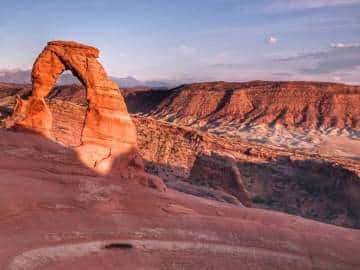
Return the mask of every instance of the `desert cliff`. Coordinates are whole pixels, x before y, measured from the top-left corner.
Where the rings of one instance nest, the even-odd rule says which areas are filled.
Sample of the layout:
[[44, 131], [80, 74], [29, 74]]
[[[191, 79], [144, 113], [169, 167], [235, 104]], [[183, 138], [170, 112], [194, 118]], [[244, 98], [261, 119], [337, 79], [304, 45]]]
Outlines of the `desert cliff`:
[[[32, 86], [0, 84], [0, 110], [2, 121], [0, 132], [0, 190], [0, 268], [9, 270], [28, 269], [116, 269], [120, 266], [131, 269], [247, 269], [353, 269], [359, 269], [360, 234], [358, 230], [340, 227], [302, 218], [297, 215], [347, 227], [358, 227], [360, 198], [359, 178], [360, 168], [358, 160], [340, 156], [331, 156], [299, 150], [279, 148], [208, 132], [202, 124], [197, 127], [196, 119], [204, 120], [205, 126], [217, 117], [226, 117], [231, 113], [240, 117], [248, 109], [230, 105], [233, 97], [225, 91], [219, 99], [203, 103], [210, 108], [198, 112], [184, 108], [182, 112], [164, 111], [180, 106], [178, 89], [167, 92], [146, 93], [147, 98], [136, 99], [136, 94], [121, 90], [109, 79], [97, 59], [99, 51], [95, 48], [72, 42], [49, 42], [34, 65]], [[57, 76], [67, 68], [85, 85], [54, 87]], [[354, 107], [351, 116], [344, 106], [338, 128], [349, 127], [356, 130], [358, 113]], [[285, 124], [294, 120], [295, 114], [278, 118]], [[304, 126], [313, 127], [317, 120], [304, 121]], [[274, 121], [264, 116], [252, 121]], [[128, 115], [127, 99], [130, 111], [143, 115]], [[346, 91], [352, 96], [358, 97], [355, 90]], [[253, 100], [262, 98], [260, 89]], [[325, 119], [316, 128], [329, 123]], [[197, 93], [190, 93], [189, 103]], [[211, 111], [219, 116], [214, 117], [207, 114]], [[275, 106], [268, 112], [281, 110]], [[346, 104], [353, 102], [346, 96]], [[300, 105], [292, 111], [302, 110]], [[291, 215], [271, 210], [287, 212]]]

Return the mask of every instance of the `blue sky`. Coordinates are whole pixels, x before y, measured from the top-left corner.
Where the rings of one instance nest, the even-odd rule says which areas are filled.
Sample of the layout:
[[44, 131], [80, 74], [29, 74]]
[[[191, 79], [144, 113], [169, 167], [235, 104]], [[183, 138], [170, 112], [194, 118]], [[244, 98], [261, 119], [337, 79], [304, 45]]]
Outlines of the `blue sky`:
[[30, 69], [35, 58], [49, 40], [72, 40], [96, 46], [101, 50], [101, 60], [110, 75], [123, 77], [128, 75], [144, 80], [154, 79], [190, 81], [221, 80], [235, 81], [260, 80], [315, 80], [360, 83], [360, 0], [204, 0], [102, 1], [85, 0], [75, 1], [42, 1], [32, 0], [26, 1], [2, 0], [0, 11], [0, 69]]

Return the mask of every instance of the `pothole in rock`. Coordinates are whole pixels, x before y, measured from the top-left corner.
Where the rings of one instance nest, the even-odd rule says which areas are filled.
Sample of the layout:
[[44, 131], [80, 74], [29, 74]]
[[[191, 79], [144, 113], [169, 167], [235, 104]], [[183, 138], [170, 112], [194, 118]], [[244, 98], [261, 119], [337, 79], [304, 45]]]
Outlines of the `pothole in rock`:
[[122, 250], [126, 250], [134, 248], [134, 246], [130, 243], [109, 243], [104, 246], [104, 249], [113, 250], [121, 249]]

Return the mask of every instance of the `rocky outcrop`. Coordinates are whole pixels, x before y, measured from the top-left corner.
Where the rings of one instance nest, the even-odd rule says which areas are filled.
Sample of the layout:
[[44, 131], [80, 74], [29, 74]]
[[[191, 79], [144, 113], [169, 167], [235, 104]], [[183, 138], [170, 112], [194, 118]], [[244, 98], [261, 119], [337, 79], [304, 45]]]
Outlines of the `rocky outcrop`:
[[127, 89], [123, 93], [128, 109], [130, 114], [146, 114], [150, 113], [157, 108], [157, 107], [162, 101], [170, 96], [173, 92], [173, 90], [161, 90], [145, 89], [135, 90], [131, 89]]
[[[121, 175], [127, 179], [135, 173], [141, 182], [153, 182], [153, 177], [149, 176], [144, 173], [141, 159], [138, 154], [136, 134], [136, 129], [128, 113], [126, 105], [118, 87], [114, 82], [110, 80], [102, 66], [98, 61], [99, 52], [96, 48], [74, 42], [64, 41], [51, 41], [35, 61], [32, 72], [32, 90], [27, 100], [18, 97], [13, 114], [7, 121], [7, 126], [13, 125], [33, 131], [55, 141], [57, 137], [52, 133], [53, 123], [53, 115], [44, 98], [49, 96], [59, 76], [66, 70], [70, 70], [83, 84], [86, 92], [87, 108], [82, 127], [78, 132], [80, 136], [78, 145], [74, 148], [83, 164], [103, 175]], [[156, 187], [160, 181], [156, 179]], [[165, 189], [164, 185], [159, 189]]]
[[[148, 113], [147, 109], [142, 110], [147, 114], [161, 119], [185, 125], [199, 126], [207, 128], [217, 125], [243, 127], [257, 125], [264, 125], [272, 127], [277, 124], [291, 128], [314, 129], [327, 129], [331, 128], [360, 130], [360, 107], [358, 106], [360, 98], [360, 87], [340, 84], [307, 82], [259, 82], [239, 83], [215, 82], [184, 85], [163, 94], [163, 99]], [[140, 105], [143, 98], [149, 93], [137, 93]], [[129, 97], [133, 105], [135, 99], [133, 95]], [[159, 94], [155, 91], [154, 96]]]
[[[13, 117], [6, 122], [46, 135], [42, 136], [0, 129], [0, 268], [9, 270], [22, 269], [118, 269], [120, 265], [127, 269], [215, 269], [286, 270], [335, 269], [354, 270], [360, 268], [360, 232], [321, 223], [277, 212], [247, 208], [206, 200], [174, 191], [160, 193], [130, 185], [120, 185], [119, 181], [109, 181], [109, 176], [136, 179], [141, 183], [164, 189], [161, 178], [144, 174], [142, 161], [137, 153], [137, 144], [110, 132], [121, 128], [130, 129], [119, 134], [135, 135], [125, 107], [117, 108], [112, 102], [121, 100], [121, 95], [110, 89], [115, 96], [114, 100], [104, 89], [94, 89], [95, 96], [81, 105], [57, 99], [46, 100], [40, 83], [38, 94], [29, 92], [29, 99], [19, 99]], [[270, 189], [279, 198], [292, 199], [288, 194], [297, 188], [291, 181], [295, 179], [318, 200], [314, 204], [323, 206], [324, 194], [328, 194], [331, 200], [325, 201], [343, 208], [343, 199], [335, 189], [348, 191], [350, 208], [358, 207], [358, 188], [353, 188], [353, 183], [358, 180], [359, 164], [337, 160], [325, 160], [321, 157], [228, 140], [194, 130], [148, 118], [139, 118], [135, 120], [142, 153], [155, 168], [167, 168], [161, 173], [184, 178], [188, 183], [205, 184], [239, 196], [252, 196], [254, 191]], [[78, 44], [61, 42], [50, 45], [60, 50], [87, 49]], [[106, 171], [108, 163], [96, 162], [106, 149], [110, 153], [106, 158], [112, 162], [115, 173]], [[300, 206], [309, 204], [304, 195], [293, 197]], [[118, 116], [124, 116], [128, 125], [121, 125]], [[275, 180], [278, 175], [290, 177]], [[190, 191], [204, 193], [204, 189], [192, 190]], [[61, 63], [68, 68], [66, 61]]]
[[189, 180], [194, 184], [202, 186], [208, 186], [216, 190], [224, 190], [237, 197], [242, 204], [249, 207], [252, 205], [250, 195], [247, 191], [237, 164], [236, 160], [228, 155], [226, 156], [220, 155], [216, 153], [199, 153], [190, 171]]
[[[145, 117], [134, 116], [132, 120], [137, 128], [138, 145], [140, 153], [144, 158], [146, 171], [156, 174], [166, 181], [167, 185], [177, 190], [198, 196], [239, 205], [246, 204], [246, 197], [242, 197], [241, 189], [245, 188], [252, 202], [253, 207], [269, 208], [275, 210], [286, 212], [342, 226], [359, 227], [360, 215], [357, 211], [360, 200], [357, 191], [360, 185], [360, 166], [358, 161], [329, 155], [321, 155], [302, 150], [296, 151], [263, 146], [241, 140], [230, 140], [199, 131], [195, 129], [168, 123]], [[75, 147], [80, 144], [81, 133], [87, 109], [84, 89], [78, 85], [56, 87], [46, 101], [54, 119], [51, 131], [57, 142]], [[157, 91], [152, 98], [151, 91], [141, 92], [125, 91], [125, 96], [128, 102], [129, 110], [144, 109], [136, 106], [140, 94], [143, 106], [147, 105], [146, 100], [151, 100], [150, 105], [154, 106], [155, 101], [167, 96], [167, 92]], [[0, 102], [3, 106], [5, 115], [11, 110], [15, 94], [28, 96], [28, 89], [20, 85], [3, 85], [0, 95]], [[232, 167], [223, 162], [229, 156], [233, 157], [241, 174], [242, 187], [236, 185]], [[217, 169], [223, 170], [221, 174]]]
[[25, 269], [30, 270], [47, 269], [62, 270], [75, 269], [79, 270], [118, 269], [238, 269], [261, 270], [327, 270], [331, 269], [356, 270], [360, 268], [360, 231], [337, 227], [277, 212], [236, 206], [203, 199], [174, 191], [161, 193], [131, 185], [123, 185], [116, 181], [111, 182], [81, 164], [72, 150], [43, 137], [27, 133], [6, 131], [2, 129], [0, 133], [0, 269], [9, 270]]
[[[135, 116], [134, 121], [137, 128], [140, 151], [145, 161], [147, 170], [162, 177], [171, 186], [179, 190], [193, 194], [187, 186], [179, 185], [178, 182], [185, 182], [204, 189], [221, 191], [236, 197], [243, 205], [249, 205], [249, 198], [253, 207], [272, 209], [342, 226], [359, 228], [360, 224], [359, 201], [358, 191], [360, 187], [360, 165], [358, 161], [330, 156], [322, 156], [301, 151], [288, 150], [259, 145], [243, 141], [235, 141], [213, 135], [193, 129], [145, 117]], [[211, 197], [219, 201], [219, 195]], [[224, 200], [233, 203], [230, 199]]]

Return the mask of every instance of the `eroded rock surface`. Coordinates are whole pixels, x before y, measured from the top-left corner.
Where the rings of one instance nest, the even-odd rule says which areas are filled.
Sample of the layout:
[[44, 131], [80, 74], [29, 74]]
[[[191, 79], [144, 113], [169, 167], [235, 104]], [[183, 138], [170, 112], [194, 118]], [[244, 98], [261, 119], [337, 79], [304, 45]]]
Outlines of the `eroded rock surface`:
[[[84, 85], [88, 105], [81, 130], [77, 132], [80, 136], [78, 145], [71, 145], [81, 161], [88, 167], [103, 175], [121, 175], [125, 178], [138, 178], [144, 183], [153, 182], [153, 177], [144, 173], [141, 159], [138, 154], [136, 132], [135, 127], [128, 113], [126, 105], [117, 85], [109, 79], [102, 65], [98, 62], [99, 52], [96, 48], [70, 41], [51, 41], [45, 48], [34, 63], [32, 73], [32, 90], [27, 100], [18, 97], [13, 114], [7, 121], [7, 127], [14, 125], [33, 131], [53, 140], [58, 140], [52, 131], [53, 127], [53, 114], [44, 99], [49, 95], [60, 75], [66, 70], [70, 70]], [[160, 185], [157, 178], [156, 186]], [[160, 189], [165, 189], [164, 184]]]
[[[196, 196], [239, 205], [246, 205], [246, 197], [242, 197], [244, 187], [250, 197], [253, 206], [285, 212], [337, 225], [356, 228], [360, 226], [359, 200], [360, 167], [359, 160], [340, 157], [330, 153], [312, 153], [304, 150], [296, 151], [251, 143], [244, 140], [229, 139], [175, 124], [168, 123], [148, 117], [133, 116], [132, 119], [137, 128], [138, 145], [140, 153], [145, 161], [145, 170], [161, 177], [169, 187]], [[46, 101], [53, 115], [54, 120], [51, 132], [57, 141], [65, 145], [78, 146], [87, 108], [84, 89], [76, 85], [56, 87]], [[164, 91], [151, 91], [143, 92], [124, 90], [129, 111], [136, 109], [147, 111], [170, 93]], [[11, 110], [15, 94], [26, 96], [29, 87], [20, 85], [0, 85], [0, 103], [6, 116]], [[227, 155], [235, 158], [244, 186], [237, 186], [231, 167], [220, 163]], [[356, 155], [354, 144], [350, 150]], [[342, 143], [337, 143], [332, 149], [339, 147]], [[328, 147], [323, 142], [322, 147]], [[220, 159], [215, 157], [220, 154]]]
[[278, 124], [287, 127], [309, 129], [321, 129], [325, 130], [331, 128], [360, 130], [360, 123], [359, 119], [360, 111], [358, 104], [360, 100], [360, 87], [341, 84], [309, 82], [277, 82], [255, 81], [256, 82], [242, 83], [214, 82], [183, 85], [170, 91], [158, 105], [150, 111], [150, 115], [173, 122], [210, 128], [214, 125], [237, 125], [237, 127], [246, 127], [256, 125], [264, 125], [272, 127]]
[[[27, 133], [0, 130], [0, 247], [0, 269], [10, 270], [19, 269], [88, 269], [117, 269], [121, 267], [129, 269], [236, 269], [243, 268], [253, 270], [359, 269], [360, 231], [342, 228], [272, 211], [242, 207], [203, 199], [172, 190], [162, 193], [132, 185], [121, 184], [117, 181], [109, 181], [107, 176], [100, 175], [82, 163], [74, 150], [79, 143], [87, 108], [67, 101], [46, 100], [53, 117], [50, 139]], [[164, 167], [163, 173], [173, 177], [176, 172], [185, 171], [188, 183], [203, 173], [217, 177], [216, 168], [231, 169], [224, 180], [209, 182], [231, 193], [240, 187], [233, 184], [238, 173], [233, 168], [235, 161], [230, 161], [227, 166], [222, 166], [223, 157], [207, 156], [207, 151], [231, 155], [239, 166], [246, 189], [250, 188], [246, 180], [254, 179], [255, 185], [261, 178], [253, 178], [258, 174], [264, 174], [264, 183], [273, 184], [270, 167], [285, 170], [300, 161], [305, 155], [243, 143], [233, 142], [195, 130], [147, 118], [138, 117], [135, 121], [138, 127], [139, 144], [146, 159], [158, 169]], [[324, 167], [319, 161], [318, 170], [332, 171], [330, 166]], [[132, 164], [141, 167], [142, 159], [132, 159]], [[350, 163], [346, 165], [355, 171], [359, 166]], [[347, 188], [356, 195], [357, 191], [351, 185]], [[269, 161], [269, 171], [261, 164]], [[339, 167], [338, 177], [346, 176]], [[302, 170], [307, 170], [315, 165], [311, 163]], [[242, 166], [247, 161], [252, 167]], [[155, 178], [152, 183], [156, 185], [159, 179]], [[63, 145], [75, 145], [74, 149]], [[289, 189], [279, 195], [285, 195]], [[351, 209], [358, 207], [354, 203]]]
[[[188, 84], [166, 91], [144, 91], [130, 92], [125, 96], [129, 112], [199, 129], [217, 135], [234, 139], [244, 139], [260, 144], [272, 145], [283, 148], [302, 149], [354, 158], [358, 158], [360, 151], [360, 145], [355, 143], [360, 137], [359, 115], [360, 87], [342, 84], [313, 82], [277, 82], [255, 81], [244, 83], [214, 82]], [[357, 150], [353, 151], [354, 147], [347, 147], [352, 144]], [[338, 144], [340, 136], [343, 142]], [[329, 143], [333, 146], [326, 147]]]
[[[325, 156], [298, 151], [285, 150], [251, 143], [244, 141], [233, 141], [193, 129], [145, 117], [138, 116], [133, 118], [138, 131], [139, 145], [148, 171], [159, 175], [172, 186], [179, 190], [187, 190], [187, 188], [173, 183], [186, 182], [202, 187], [208, 187], [223, 191], [236, 197], [245, 205], [249, 196], [253, 206], [281, 211], [342, 226], [360, 228], [360, 214], [359, 210], [360, 166], [359, 162], [332, 156]], [[236, 174], [232, 169], [231, 163], [226, 163], [227, 157], [235, 158], [235, 163], [241, 174], [241, 183], [237, 186]]]
[[81, 164], [73, 151], [41, 136], [27, 133], [9, 131], [2, 129], [0, 133], [0, 232], [0, 270], [41, 270], [50, 269], [60, 270], [77, 269], [81, 270], [116, 269], [207, 269], [294, 270], [332, 269], [357, 270], [360, 266], [360, 231], [341, 228], [272, 211], [248, 208], [202, 199], [172, 190], [162, 193], [149, 189], [112, 182]]
[[227, 156], [223, 156], [216, 153], [205, 153], [203, 152], [198, 154], [190, 171], [189, 180], [194, 184], [202, 186], [209, 186], [214, 189], [221, 189], [229, 191], [233, 196], [237, 197], [242, 204], [246, 206], [251, 206], [251, 200], [250, 195], [247, 191], [244, 183], [238, 166], [236, 160], [228, 155]]

